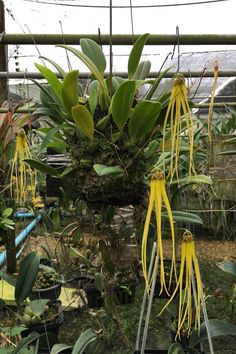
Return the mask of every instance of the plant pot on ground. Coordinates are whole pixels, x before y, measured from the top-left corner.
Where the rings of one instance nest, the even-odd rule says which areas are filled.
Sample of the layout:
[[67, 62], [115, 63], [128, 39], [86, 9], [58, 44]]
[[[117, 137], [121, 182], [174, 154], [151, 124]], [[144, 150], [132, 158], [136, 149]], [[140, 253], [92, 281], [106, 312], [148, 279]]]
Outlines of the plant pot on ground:
[[58, 342], [58, 334], [60, 326], [63, 321], [63, 314], [61, 311], [61, 302], [57, 300], [58, 301], [52, 301], [45, 299], [40, 300], [36, 299], [29, 302], [24, 308], [23, 313], [19, 317], [19, 323], [27, 328], [21, 332], [22, 338], [27, 337], [30, 333], [35, 332], [40, 333], [39, 342], [39, 350], [45, 350], [50, 352], [52, 346]]
[[59, 298], [61, 291], [61, 282], [58, 275], [53, 268], [48, 267], [44, 266], [43, 268], [39, 269], [36, 280], [34, 284], [34, 286], [29, 296], [30, 300], [37, 299], [45, 299], [56, 300]]

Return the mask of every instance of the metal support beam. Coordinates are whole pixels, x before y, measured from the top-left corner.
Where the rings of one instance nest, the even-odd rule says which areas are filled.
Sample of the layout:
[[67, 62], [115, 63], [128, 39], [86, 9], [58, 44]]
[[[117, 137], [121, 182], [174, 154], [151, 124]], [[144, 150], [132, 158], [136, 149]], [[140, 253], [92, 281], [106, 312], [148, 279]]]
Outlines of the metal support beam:
[[[86, 34], [37, 34], [39, 33], [31, 34], [16, 34], [3, 34], [0, 44], [10, 45], [8, 44], [30, 45], [39, 44], [43, 45], [62, 44], [78, 45], [81, 38], [89, 38], [100, 44], [109, 45], [110, 41], [110, 35]], [[184, 34], [177, 36], [176, 34], [172, 35], [160, 34], [150, 34], [150, 35], [147, 41], [147, 45], [175, 45], [179, 42], [179, 45], [236, 45], [236, 34]], [[141, 35], [117, 34], [112, 36], [112, 41], [113, 45], [133, 45], [133, 40], [135, 40]]]
[[[31, 78], [38, 79], [43, 79], [43, 76], [38, 72], [11, 72], [7, 73], [7, 72], [0, 71], [0, 78], [21, 79]], [[214, 77], [214, 72], [212, 71], [205, 71], [207, 72], [199, 71], [191, 71], [183, 72], [179, 72], [184, 75], [185, 78], [212, 77]], [[236, 71], [219, 71], [218, 76], [219, 77], [236, 77]], [[91, 77], [91, 73], [87, 72], [80, 72], [78, 77], [86, 79]], [[122, 78], [127, 78], [128, 75], [127, 72], [115, 72], [115, 76], [124, 77]], [[164, 77], [167, 78], [171, 78], [175, 76], [177, 72], [170, 71], [172, 72], [167, 72]], [[161, 74], [160, 72], [150, 72], [148, 76], [148, 78], [154, 78]], [[108, 72], [104, 74], [105, 77], [110, 76]], [[61, 77], [61, 75], [57, 72], [54, 73], [59, 77]]]
[[[4, 80], [0, 80], [0, 106], [8, 98], [8, 94], [7, 79], [2, 79]], [[6, 46], [4, 45], [5, 46], [0, 46], [0, 71], [7, 71]], [[0, 39], [5, 30], [5, 17], [4, 4], [2, 0], [0, 0]], [[1, 43], [1, 39], [0, 41]]]

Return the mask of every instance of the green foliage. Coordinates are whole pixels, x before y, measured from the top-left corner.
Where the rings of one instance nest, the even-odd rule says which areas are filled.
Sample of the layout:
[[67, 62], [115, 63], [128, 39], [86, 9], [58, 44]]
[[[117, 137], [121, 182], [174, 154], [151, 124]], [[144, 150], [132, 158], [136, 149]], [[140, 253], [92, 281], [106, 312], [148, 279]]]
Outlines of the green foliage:
[[54, 72], [53, 72], [49, 69], [46, 67], [36, 63], [35, 65], [38, 70], [40, 71], [43, 76], [48, 82], [56, 95], [60, 100], [61, 102], [62, 98], [62, 86], [61, 82], [57, 77]]
[[82, 333], [76, 342], [73, 348], [72, 354], [83, 354], [87, 347], [98, 338], [97, 334], [93, 332], [91, 328], [88, 329]]
[[124, 170], [118, 166], [109, 167], [101, 164], [95, 164], [93, 167], [96, 173], [100, 176], [102, 176], [110, 174], [118, 176], [122, 175], [124, 172]]
[[110, 108], [111, 114], [112, 112], [112, 117], [114, 121], [120, 130], [122, 131], [129, 117], [130, 111], [133, 104], [134, 97], [136, 86], [135, 81], [127, 81], [122, 84], [118, 88], [113, 96]]
[[138, 38], [133, 47], [129, 57], [128, 66], [128, 78], [131, 79], [132, 79], [136, 72], [141, 56], [143, 49], [144, 46], [149, 36], [149, 33], [146, 33]]
[[96, 66], [99, 70], [102, 75], [103, 75], [106, 68], [106, 61], [105, 56], [102, 51], [100, 47], [97, 43], [90, 39], [85, 39], [85, 38], [80, 40], [80, 45], [83, 52]]
[[19, 269], [18, 276], [16, 281], [15, 292], [15, 299], [18, 304], [22, 303], [28, 296], [30, 294], [34, 284], [37, 277], [37, 273], [39, 268], [40, 258], [39, 254], [35, 253], [36, 252], [31, 252], [21, 261]]
[[91, 140], [95, 139], [94, 138], [94, 123], [93, 118], [89, 111], [86, 107], [81, 105], [77, 105], [72, 108], [72, 116], [75, 122], [77, 128], [87, 137]]
[[12, 219], [8, 218], [12, 215], [13, 211], [13, 209], [11, 208], [4, 208], [3, 210], [2, 208], [2, 212], [0, 216], [0, 229], [6, 230], [8, 229], [12, 229], [12, 231], [15, 227], [15, 223]]
[[63, 102], [65, 106], [69, 113], [70, 115], [72, 107], [77, 105], [78, 103], [78, 77], [79, 71], [77, 70], [71, 70], [65, 77], [62, 86], [62, 96]]

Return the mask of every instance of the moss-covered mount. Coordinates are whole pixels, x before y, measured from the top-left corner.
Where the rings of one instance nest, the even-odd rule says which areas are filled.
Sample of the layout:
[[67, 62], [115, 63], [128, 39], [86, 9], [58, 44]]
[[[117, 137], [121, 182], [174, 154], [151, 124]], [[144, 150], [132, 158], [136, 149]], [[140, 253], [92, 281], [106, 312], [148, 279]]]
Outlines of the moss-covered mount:
[[[108, 141], [105, 137], [100, 136], [95, 138], [93, 142], [86, 140], [79, 141], [73, 145], [71, 153], [75, 166], [75, 172], [73, 177], [75, 190], [79, 197], [85, 201], [103, 207], [110, 205], [121, 206], [132, 204], [134, 205], [139, 204], [143, 197], [146, 190], [143, 180], [145, 168], [145, 164], [144, 160], [135, 158], [140, 151], [137, 146], [128, 147], [123, 144], [119, 144], [119, 150], [115, 145]], [[93, 167], [94, 164], [103, 164], [107, 166], [120, 166], [125, 170], [124, 174], [119, 176], [111, 174], [100, 176], [96, 173]]]

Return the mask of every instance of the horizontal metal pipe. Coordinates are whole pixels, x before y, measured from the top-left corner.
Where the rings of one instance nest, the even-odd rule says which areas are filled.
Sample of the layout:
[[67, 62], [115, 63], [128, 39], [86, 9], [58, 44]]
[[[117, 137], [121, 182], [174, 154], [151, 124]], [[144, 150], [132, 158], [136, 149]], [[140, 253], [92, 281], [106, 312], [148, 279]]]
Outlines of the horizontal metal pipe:
[[[34, 79], [43, 79], [43, 76], [38, 72], [25, 72], [21, 71], [23, 72], [0, 72], [0, 78], [19, 79], [33, 78]], [[199, 71], [185, 71], [183, 72], [179, 72], [182, 74], [186, 77], [192, 77], [190, 78], [199, 77], [214, 77], [214, 72], [212, 71], [205, 71], [207, 72]], [[236, 77], [236, 71], [219, 71], [218, 73], [218, 77]], [[91, 73], [87, 72], [80, 72], [79, 75], [80, 78], [87, 78], [91, 77]], [[115, 76], [124, 77], [124, 78], [128, 77], [128, 76], [127, 72], [114, 72]], [[170, 71], [172, 72], [168, 72], [163, 76], [166, 78], [171, 78], [175, 76], [177, 72]], [[151, 72], [148, 74], [148, 78], [154, 78], [161, 74], [160, 72]], [[54, 73], [59, 77], [61, 77], [61, 75], [57, 72]], [[108, 72], [103, 75], [106, 77], [110, 74]]]
[[[226, 107], [224, 106], [234, 107], [236, 106], [236, 102], [215, 102], [214, 105], [215, 109], [217, 107]], [[19, 107], [19, 109], [14, 112], [17, 113], [33, 113], [36, 109], [37, 108], [21, 109]], [[210, 106], [210, 103], [195, 103], [195, 107], [200, 108], [206, 108]], [[0, 108], [0, 113], [7, 113], [8, 111], [8, 109], [4, 108]]]
[[[63, 44], [78, 45], [81, 38], [89, 38], [100, 44], [109, 45], [109, 40], [110, 36], [107, 34], [102, 35], [94, 34], [37, 34], [39, 33], [31, 34], [27, 34], [10, 33], [2, 35], [0, 44], [6, 45], [13, 44], [24, 44], [28, 45], [39, 44], [43, 45], [56, 44]], [[182, 34], [178, 36], [175, 34], [171, 35], [165, 34], [150, 34], [150, 35], [147, 41], [147, 45], [175, 45], [178, 43], [181, 45], [236, 45], [236, 34]], [[135, 40], [141, 35], [119, 34], [114, 34], [112, 37], [112, 45], [133, 45], [133, 40]]]

